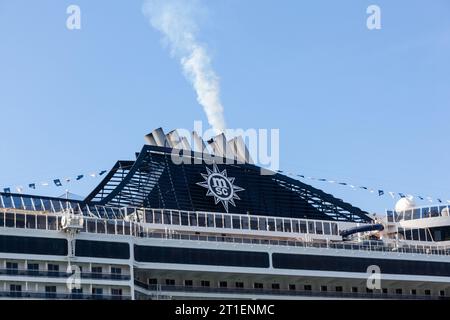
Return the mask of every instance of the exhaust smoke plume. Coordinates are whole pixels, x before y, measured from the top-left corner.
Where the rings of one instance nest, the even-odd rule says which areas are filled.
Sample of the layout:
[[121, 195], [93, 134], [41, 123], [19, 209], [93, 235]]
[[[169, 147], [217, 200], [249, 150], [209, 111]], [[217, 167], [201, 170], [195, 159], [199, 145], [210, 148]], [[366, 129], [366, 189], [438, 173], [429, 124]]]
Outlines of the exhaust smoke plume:
[[143, 13], [149, 19], [151, 26], [163, 34], [165, 43], [170, 47], [172, 56], [180, 60], [184, 75], [192, 83], [197, 95], [197, 100], [204, 110], [207, 116], [208, 121], [217, 134], [225, 131], [226, 127], [222, 104], [220, 100], [220, 88], [219, 79], [213, 69], [210, 58], [205, 47], [197, 41], [196, 36], [199, 28], [195, 22], [196, 17], [202, 10], [197, 0], [146, 0], [143, 7]]

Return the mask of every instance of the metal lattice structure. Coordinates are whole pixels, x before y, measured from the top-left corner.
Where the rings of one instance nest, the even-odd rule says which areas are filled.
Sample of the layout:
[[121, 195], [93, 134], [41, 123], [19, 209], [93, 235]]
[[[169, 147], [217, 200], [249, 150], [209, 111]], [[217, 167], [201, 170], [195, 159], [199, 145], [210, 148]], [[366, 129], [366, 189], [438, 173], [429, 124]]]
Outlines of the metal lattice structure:
[[[135, 206], [192, 211], [223, 212], [224, 208], [216, 203], [212, 198], [206, 197], [205, 190], [197, 185], [202, 179], [202, 174], [214, 159], [202, 159], [207, 161], [200, 164], [174, 164], [171, 158], [172, 149], [165, 147], [146, 145], [138, 155], [136, 161], [118, 161], [110, 172], [85, 200], [86, 204], [118, 207]], [[371, 220], [366, 212], [311, 186], [278, 173], [271, 175], [260, 175], [261, 169], [254, 165], [246, 163], [218, 164], [219, 170], [225, 170], [244, 191], [239, 193], [240, 200], [236, 201], [236, 206], [230, 208], [230, 212], [258, 215], [293, 217], [328, 220], [362, 222], [367, 222]], [[188, 158], [195, 159], [206, 155], [191, 151]]]

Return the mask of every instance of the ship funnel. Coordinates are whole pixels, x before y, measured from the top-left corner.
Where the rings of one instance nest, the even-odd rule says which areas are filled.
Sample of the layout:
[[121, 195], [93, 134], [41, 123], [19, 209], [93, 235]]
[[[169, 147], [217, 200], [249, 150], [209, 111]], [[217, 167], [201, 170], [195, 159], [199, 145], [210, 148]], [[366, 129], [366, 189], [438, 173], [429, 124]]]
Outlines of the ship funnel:
[[167, 141], [166, 137], [162, 128], [158, 128], [153, 131], [149, 134], [145, 136], [145, 138], [148, 144], [156, 146], [165, 147], [170, 147], [170, 143]]
[[181, 141], [180, 137], [177, 131], [178, 130], [173, 130], [166, 135], [166, 140], [169, 144], [171, 148], [177, 148], [181, 147], [179, 145]]
[[180, 144], [181, 149], [186, 150], [191, 150], [191, 146], [187, 138], [185, 137], [181, 137]]
[[247, 147], [244, 142], [242, 136], [238, 136], [228, 141], [227, 146], [228, 144], [228, 150], [233, 153], [233, 158], [239, 162], [244, 163], [248, 163], [253, 164], [250, 154]]
[[[211, 147], [215, 156], [220, 157], [227, 157], [227, 143], [225, 135], [222, 133], [213, 138], [208, 141], [208, 143]], [[232, 155], [231, 158], [233, 158]]]
[[204, 153], [209, 153], [207, 149], [206, 145], [202, 138], [200, 137], [196, 131], [193, 131], [192, 134], [193, 145], [192, 148], [195, 152]]

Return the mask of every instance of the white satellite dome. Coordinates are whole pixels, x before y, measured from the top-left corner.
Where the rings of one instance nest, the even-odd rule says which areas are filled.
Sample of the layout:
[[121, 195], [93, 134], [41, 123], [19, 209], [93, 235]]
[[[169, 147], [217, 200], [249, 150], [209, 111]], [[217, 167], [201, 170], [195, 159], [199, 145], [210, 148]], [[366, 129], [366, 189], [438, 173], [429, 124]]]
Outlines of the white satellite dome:
[[448, 207], [444, 207], [446, 208], [442, 209], [441, 214], [441, 216], [447, 217], [450, 216], [449, 208]]
[[406, 198], [402, 198], [396, 203], [395, 207], [395, 211], [397, 212], [401, 212], [405, 211], [410, 210], [416, 207], [416, 204], [413, 198], [412, 197], [408, 197]]

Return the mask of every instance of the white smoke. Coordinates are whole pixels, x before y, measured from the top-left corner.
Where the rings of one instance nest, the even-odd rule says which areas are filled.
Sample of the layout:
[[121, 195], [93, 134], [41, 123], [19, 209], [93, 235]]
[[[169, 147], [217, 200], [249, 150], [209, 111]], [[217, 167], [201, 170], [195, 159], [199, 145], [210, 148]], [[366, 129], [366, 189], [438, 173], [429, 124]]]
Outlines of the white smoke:
[[205, 47], [197, 41], [196, 36], [198, 31], [198, 27], [195, 21], [196, 16], [203, 11], [197, 0], [147, 0], [144, 4], [143, 9], [143, 13], [149, 19], [151, 26], [163, 34], [165, 42], [169, 45], [172, 55], [180, 60], [184, 75], [192, 83], [197, 95], [197, 101], [202, 105], [207, 117], [209, 123], [217, 133], [225, 132], [226, 127], [222, 104], [220, 100], [220, 86], [219, 79], [213, 69], [210, 58]]

